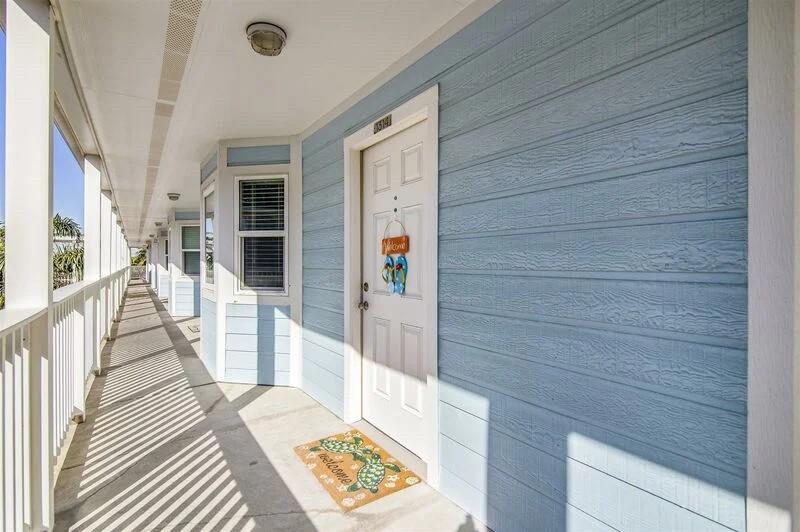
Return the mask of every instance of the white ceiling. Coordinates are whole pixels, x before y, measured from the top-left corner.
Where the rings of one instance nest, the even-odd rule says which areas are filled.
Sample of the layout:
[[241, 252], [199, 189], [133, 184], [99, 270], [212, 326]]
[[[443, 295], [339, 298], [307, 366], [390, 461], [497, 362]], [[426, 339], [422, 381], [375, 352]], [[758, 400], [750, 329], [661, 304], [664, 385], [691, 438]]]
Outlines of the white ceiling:
[[[197, 208], [199, 201], [199, 167], [218, 139], [293, 135], [301, 132], [402, 57], [471, 4], [473, 0], [205, 0], [194, 36], [194, 42], [169, 128], [149, 208], [141, 232], [142, 204], [169, 11], [169, 0], [63, 0], [59, 3], [63, 24], [76, 69], [105, 159], [122, 219], [131, 244], [146, 240], [155, 222], [165, 220], [170, 208]], [[284, 53], [274, 58], [259, 56], [251, 50], [243, 32], [249, 23], [260, 20], [272, 22], [284, 27], [289, 35]], [[180, 202], [168, 202], [166, 192], [181, 192]]]

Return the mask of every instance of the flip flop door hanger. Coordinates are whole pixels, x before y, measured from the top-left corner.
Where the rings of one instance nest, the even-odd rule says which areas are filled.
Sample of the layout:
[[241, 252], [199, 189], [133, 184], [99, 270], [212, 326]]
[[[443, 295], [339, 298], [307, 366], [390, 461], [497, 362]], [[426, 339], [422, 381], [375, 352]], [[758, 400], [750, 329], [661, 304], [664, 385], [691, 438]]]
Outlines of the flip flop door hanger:
[[[409, 249], [409, 238], [403, 225], [399, 220], [393, 219], [386, 225], [381, 243], [382, 253], [385, 257], [381, 275], [382, 279], [386, 282], [388, 292], [403, 295], [406, 287], [408, 272], [408, 262], [405, 255]], [[398, 224], [402, 232], [401, 235], [393, 237], [387, 237], [391, 224]], [[397, 255], [396, 259], [392, 255]]]

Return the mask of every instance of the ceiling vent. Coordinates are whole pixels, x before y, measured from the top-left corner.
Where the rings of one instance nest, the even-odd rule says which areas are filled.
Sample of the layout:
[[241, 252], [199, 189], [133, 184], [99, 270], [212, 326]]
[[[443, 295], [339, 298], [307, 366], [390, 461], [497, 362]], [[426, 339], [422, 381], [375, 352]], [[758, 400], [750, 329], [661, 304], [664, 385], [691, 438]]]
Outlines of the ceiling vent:
[[203, 0], [170, 0], [165, 41], [163, 50], [161, 74], [156, 105], [154, 111], [141, 213], [139, 231], [142, 232], [152, 200], [162, 155], [175, 105], [179, 95], [180, 87], [188, 62], [199, 16], [203, 6]]

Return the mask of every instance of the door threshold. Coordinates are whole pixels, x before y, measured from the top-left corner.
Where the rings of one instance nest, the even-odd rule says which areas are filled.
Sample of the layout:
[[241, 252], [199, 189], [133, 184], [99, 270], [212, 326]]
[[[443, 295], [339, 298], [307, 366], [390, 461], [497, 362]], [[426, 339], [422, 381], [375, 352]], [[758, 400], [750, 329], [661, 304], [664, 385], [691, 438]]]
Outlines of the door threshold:
[[370, 423], [362, 419], [352, 424], [353, 427], [359, 430], [398, 460], [425, 481], [427, 481], [427, 464], [419, 457]]

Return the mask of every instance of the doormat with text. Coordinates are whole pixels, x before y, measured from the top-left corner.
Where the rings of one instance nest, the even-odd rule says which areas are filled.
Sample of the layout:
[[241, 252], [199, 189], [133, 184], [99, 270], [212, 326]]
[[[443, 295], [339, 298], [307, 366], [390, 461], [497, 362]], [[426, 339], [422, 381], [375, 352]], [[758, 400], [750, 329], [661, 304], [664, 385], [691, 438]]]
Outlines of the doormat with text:
[[297, 455], [339, 506], [346, 512], [421, 482], [418, 476], [364, 435], [357, 431], [349, 431], [304, 444], [294, 448]]

